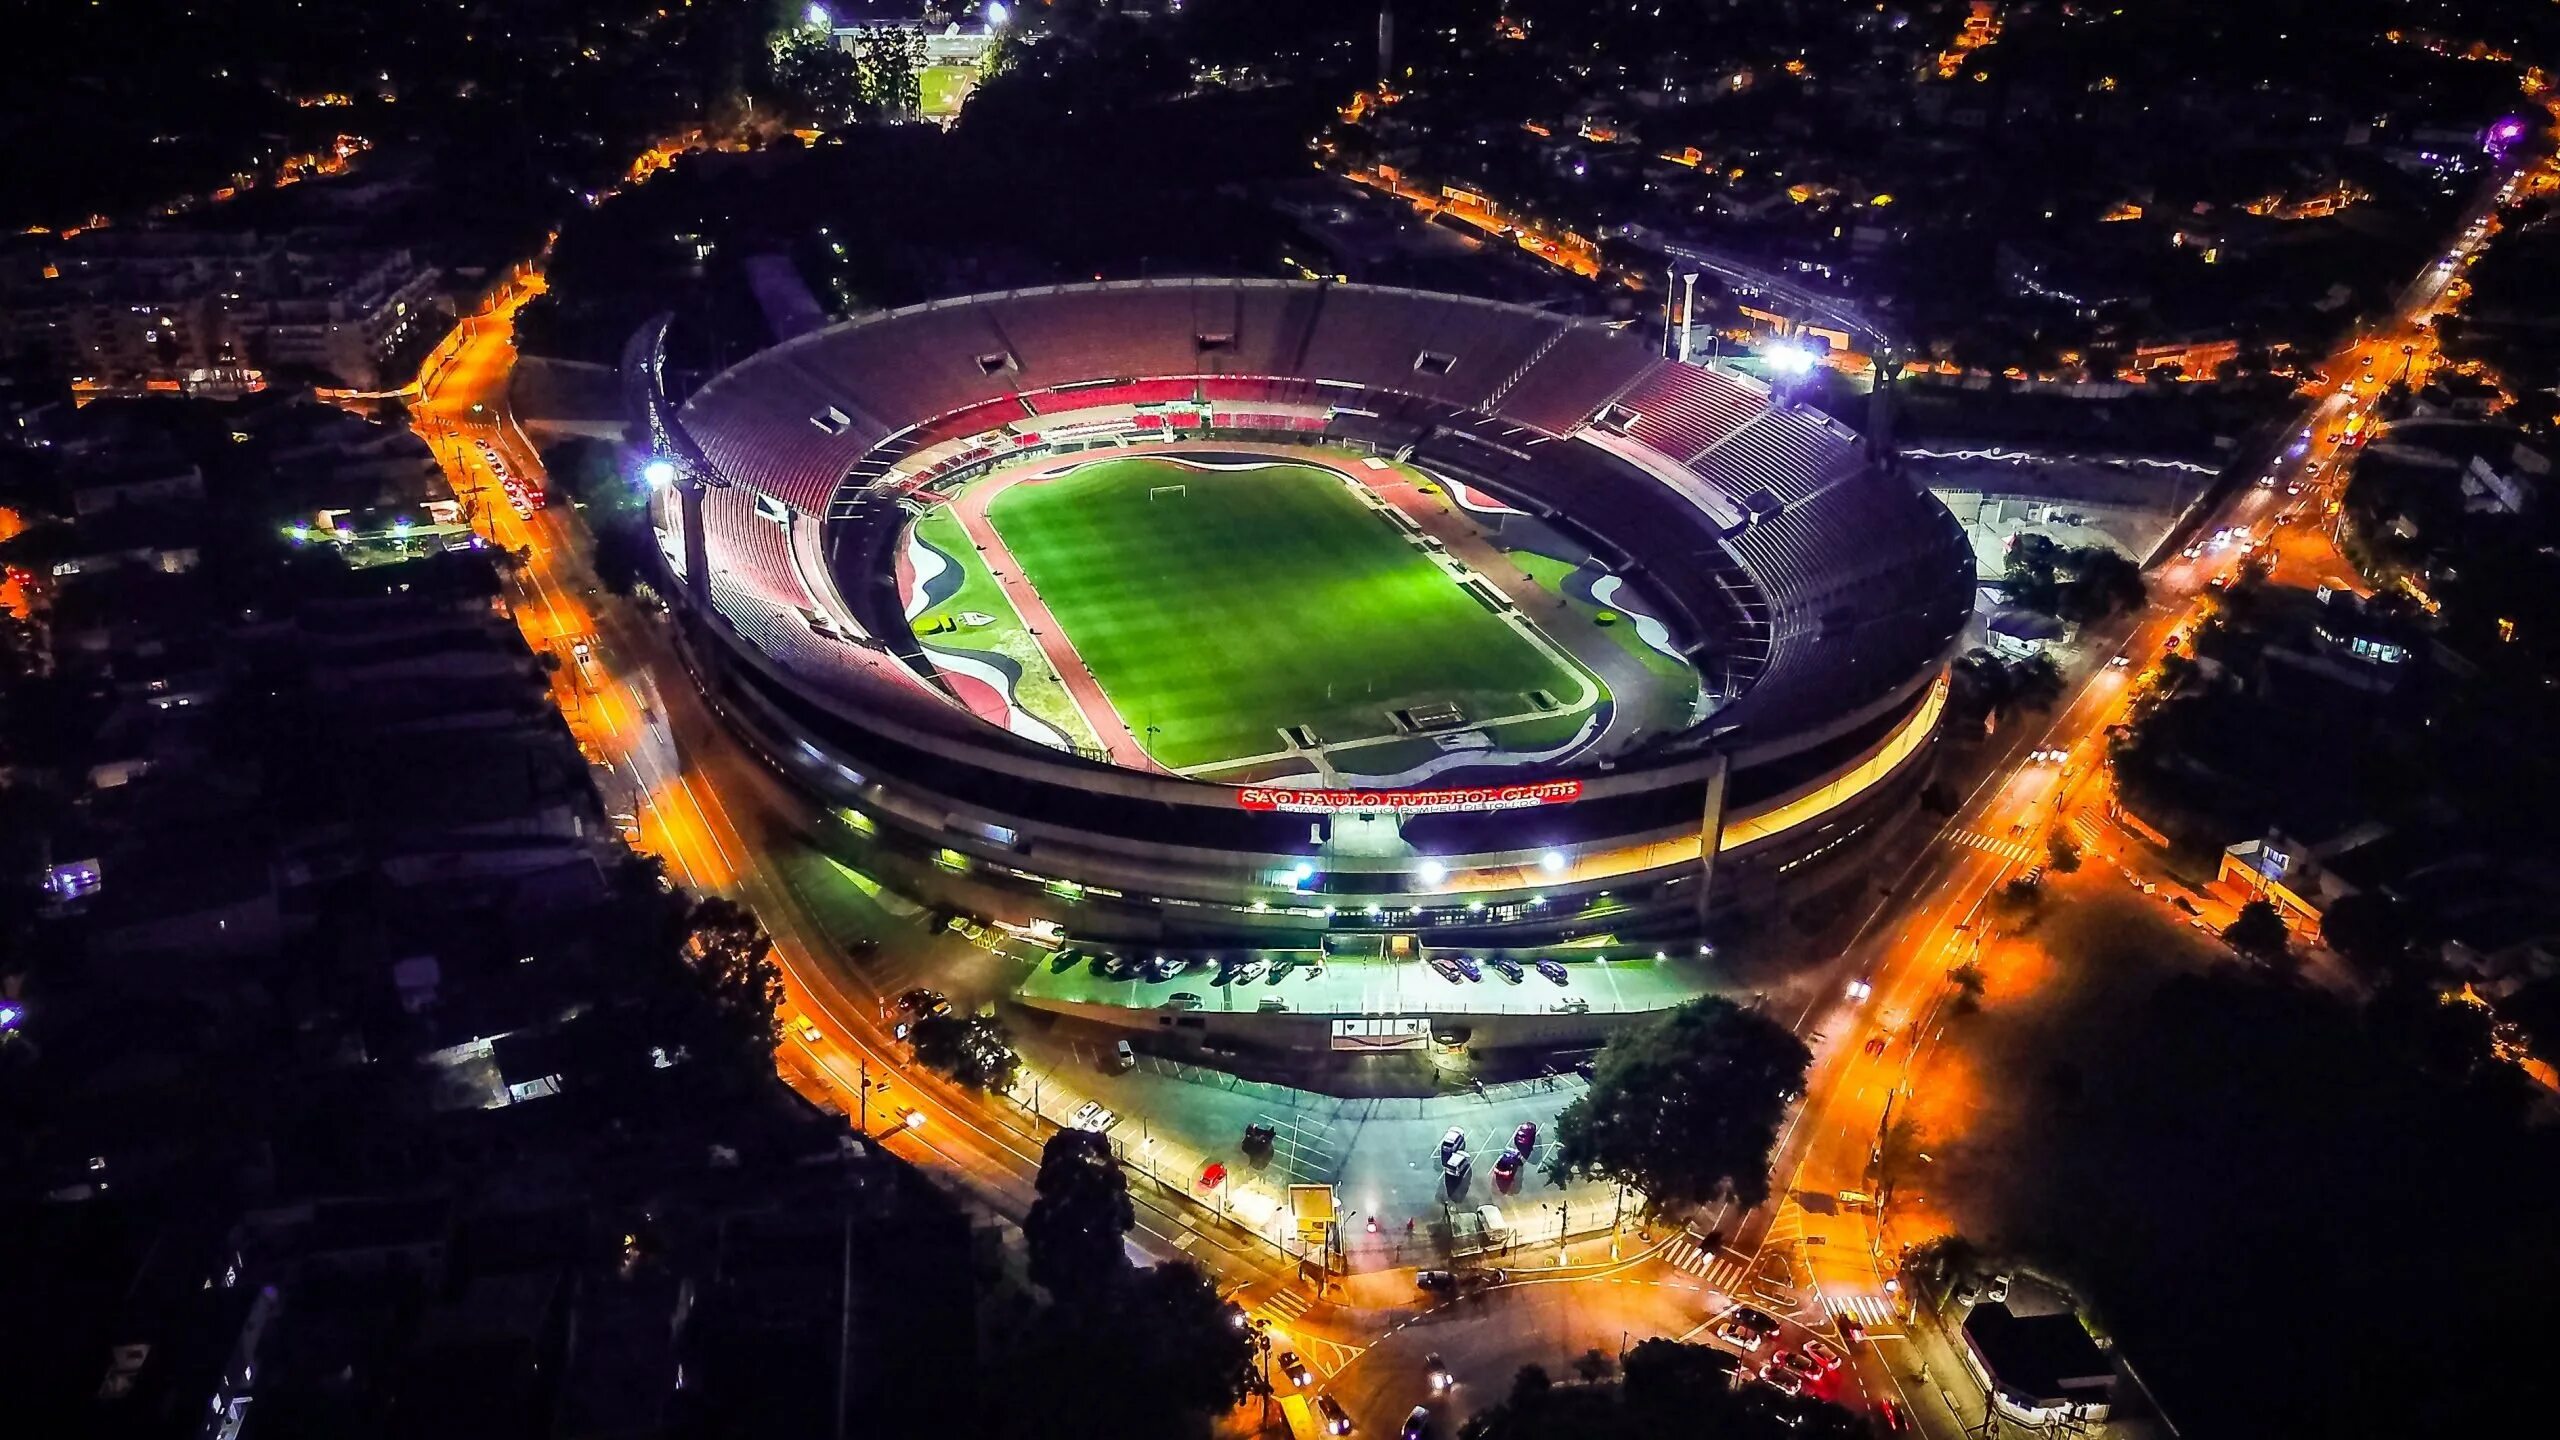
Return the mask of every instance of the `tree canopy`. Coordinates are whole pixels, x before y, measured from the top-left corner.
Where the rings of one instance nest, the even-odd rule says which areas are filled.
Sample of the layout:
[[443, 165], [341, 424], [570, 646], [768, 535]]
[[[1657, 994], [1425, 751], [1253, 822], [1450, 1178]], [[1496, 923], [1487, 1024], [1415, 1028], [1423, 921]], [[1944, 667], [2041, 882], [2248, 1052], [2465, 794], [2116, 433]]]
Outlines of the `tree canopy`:
[[2242, 906], [2231, 923], [2222, 930], [2223, 938], [2235, 948], [2253, 957], [2271, 959], [2282, 955], [2287, 948], [2289, 934], [2281, 915], [2272, 903], [2263, 899], [2254, 899]]
[[914, 1023], [909, 1037], [917, 1059], [976, 1090], [999, 1091], [1009, 1088], [1020, 1062], [1004, 1026], [993, 1016], [942, 1014], [928, 1016]]
[[1029, 1248], [1032, 1279], [1060, 1302], [1085, 1299], [1108, 1292], [1129, 1266], [1123, 1239], [1135, 1221], [1125, 1173], [1104, 1134], [1070, 1127], [1059, 1131], [1046, 1142], [1035, 1181], [1036, 1198], [1022, 1225]]
[[2027, 1088], [2036, 1161], [2010, 1168], [1982, 1223], [1987, 1242], [2073, 1284], [2189, 1440], [2285, 1434], [2457, 1435], [2560, 1404], [2560, 1373], [2535, 1359], [2541, 1311], [2560, 1282], [2560, 1252], [2546, 1198], [2560, 1182], [2560, 1133], [2534, 1119], [2538, 1093], [2515, 1067], [2490, 1058], [2485, 1012], [2421, 986], [2399, 986], [2360, 1009], [2316, 988], [2228, 969], [2171, 982], [2117, 1018], [2079, 1058], [2086, 1082], [2066, 1091]]
[[1507, 1399], [1470, 1417], [1459, 1433], [1466, 1440], [1689, 1440], [1702, 1435], [1734, 1440], [1775, 1440], [1779, 1437], [1858, 1437], [1868, 1433], [1861, 1421], [1840, 1407], [1808, 1397], [1789, 1397], [1765, 1386], [1735, 1383], [1740, 1362], [1730, 1354], [1710, 1346], [1653, 1337], [1627, 1351], [1618, 1383], [1559, 1387], [1541, 1366], [1522, 1367]]
[[1767, 1196], [1769, 1157], [1788, 1096], [1802, 1090], [1811, 1057], [1805, 1046], [1777, 1022], [1717, 997], [1702, 997], [1619, 1033], [1600, 1053], [1589, 1092], [1566, 1107], [1556, 1120], [1558, 1146], [1547, 1170], [1560, 1181], [1569, 1174], [1596, 1176], [1635, 1187], [1657, 1207], [1705, 1205], [1728, 1193], [1747, 1206]]

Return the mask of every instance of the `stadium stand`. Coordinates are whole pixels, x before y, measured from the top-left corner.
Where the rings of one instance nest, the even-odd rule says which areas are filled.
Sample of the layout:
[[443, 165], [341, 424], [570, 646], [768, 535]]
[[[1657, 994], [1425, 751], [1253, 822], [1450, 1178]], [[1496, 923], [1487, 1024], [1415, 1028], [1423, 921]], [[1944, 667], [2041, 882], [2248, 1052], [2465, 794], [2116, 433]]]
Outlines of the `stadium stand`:
[[1495, 407], [1498, 415], [1561, 437], [1581, 427], [1590, 417], [1663, 363], [1645, 346], [1594, 325], [1578, 325], [1563, 332], [1557, 342], [1536, 360]]
[[1660, 453], [1686, 465], [1768, 407], [1767, 393], [1726, 372], [1666, 362], [1647, 374], [1604, 412], [1599, 424], [1628, 435]]
[[[1572, 537], [1652, 598], [1718, 703], [1714, 727], [1766, 734], [1888, 695], [1940, 661], [1970, 602], [1970, 563], [1951, 519], [1924, 493], [1864, 465], [1856, 437], [1809, 409], [1773, 408], [1765, 388], [1728, 372], [1671, 362], [1595, 323], [1477, 300], [1379, 288], [1254, 281], [1164, 281], [1047, 288], [929, 304], [835, 327], [777, 347], [704, 385], [677, 413], [708, 463], [737, 489], [705, 497], [716, 607], [776, 662], [863, 649], [889, 670], [920, 656], [889, 578], [905, 523], [947, 485], [1059, 428], [1162, 432], [1162, 406], [1202, 400], [1215, 425], [1241, 432], [1323, 432], [1460, 476]], [[824, 560], [835, 580], [814, 597], [795, 571]], [[772, 519], [777, 500], [797, 514], [798, 532]], [[1705, 483], [1684, 495], [1682, 471]]]

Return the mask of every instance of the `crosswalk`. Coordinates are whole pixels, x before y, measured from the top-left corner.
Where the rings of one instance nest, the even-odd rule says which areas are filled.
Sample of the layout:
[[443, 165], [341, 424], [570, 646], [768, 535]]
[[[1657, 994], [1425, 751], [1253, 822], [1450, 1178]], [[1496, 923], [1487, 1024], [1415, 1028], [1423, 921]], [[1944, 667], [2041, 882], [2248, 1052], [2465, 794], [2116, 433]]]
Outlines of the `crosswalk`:
[[1950, 837], [1958, 843], [2017, 862], [2030, 862], [2039, 854], [2035, 848], [2020, 840], [1997, 838], [1971, 831], [1955, 830], [1949, 832]]
[[1694, 1240], [1684, 1236], [1668, 1241], [1658, 1253], [1670, 1264], [1705, 1281], [1710, 1288], [1731, 1293], [1739, 1287], [1747, 1273], [1747, 1263], [1726, 1254], [1707, 1251]]
[[1312, 1304], [1312, 1298], [1295, 1289], [1281, 1289], [1269, 1296], [1257, 1307], [1256, 1312], [1273, 1321], [1284, 1323], [1295, 1319], [1306, 1312]]
[[1897, 1319], [1891, 1302], [1882, 1296], [1869, 1294], [1847, 1295], [1832, 1294], [1825, 1297], [1825, 1306], [1835, 1316], [1854, 1316], [1872, 1331], [1879, 1327], [1896, 1324]]

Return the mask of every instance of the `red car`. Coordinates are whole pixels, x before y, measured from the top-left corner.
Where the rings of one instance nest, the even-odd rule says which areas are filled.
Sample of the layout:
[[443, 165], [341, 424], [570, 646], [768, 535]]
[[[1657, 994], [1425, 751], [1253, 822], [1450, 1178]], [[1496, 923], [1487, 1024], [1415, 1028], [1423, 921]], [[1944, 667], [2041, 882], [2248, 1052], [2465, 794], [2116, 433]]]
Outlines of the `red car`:
[[1512, 1139], [1512, 1149], [1524, 1156], [1533, 1152], [1539, 1135], [1539, 1126], [1534, 1122], [1524, 1122], [1516, 1129]]

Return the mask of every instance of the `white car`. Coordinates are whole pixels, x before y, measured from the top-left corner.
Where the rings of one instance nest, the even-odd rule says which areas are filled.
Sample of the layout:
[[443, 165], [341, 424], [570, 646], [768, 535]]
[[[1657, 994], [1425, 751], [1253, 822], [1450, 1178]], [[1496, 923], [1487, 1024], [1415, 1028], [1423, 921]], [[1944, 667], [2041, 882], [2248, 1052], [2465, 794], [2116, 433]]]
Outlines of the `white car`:
[[1071, 1128], [1100, 1133], [1107, 1131], [1116, 1121], [1116, 1115], [1098, 1102], [1089, 1100], [1080, 1106], [1072, 1115], [1069, 1123]]
[[1462, 1127], [1453, 1126], [1445, 1134], [1440, 1144], [1440, 1148], [1444, 1156], [1454, 1151], [1463, 1151], [1467, 1143]]

